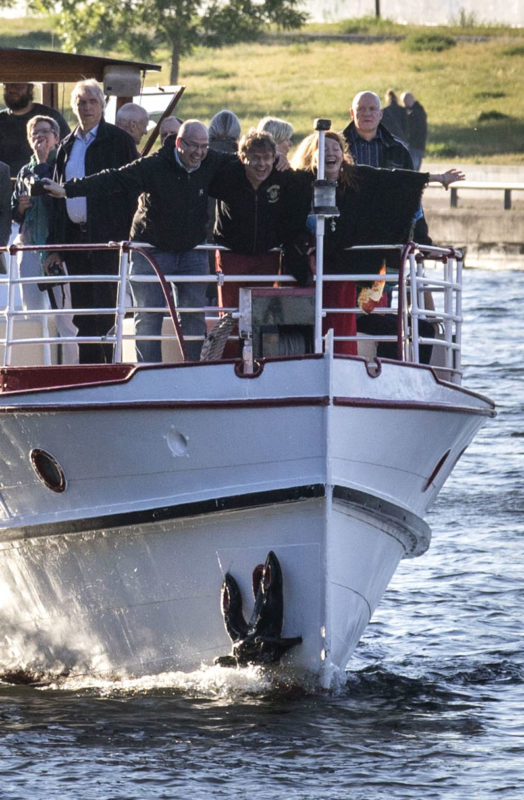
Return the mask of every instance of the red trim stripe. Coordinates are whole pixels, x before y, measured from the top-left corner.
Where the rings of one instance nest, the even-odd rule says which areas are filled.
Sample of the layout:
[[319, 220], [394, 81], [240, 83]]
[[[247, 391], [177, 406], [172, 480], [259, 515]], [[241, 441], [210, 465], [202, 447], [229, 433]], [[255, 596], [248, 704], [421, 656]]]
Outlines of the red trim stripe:
[[329, 399], [326, 395], [317, 397], [297, 397], [244, 399], [240, 400], [160, 401], [138, 401], [106, 403], [50, 404], [29, 404], [0, 407], [0, 413], [21, 413], [64, 412], [107, 411], [139, 410], [200, 409], [251, 408], [271, 408], [305, 406], [329, 406]]
[[497, 414], [492, 406], [484, 409], [476, 407], [444, 404], [445, 403], [413, 401], [400, 401], [376, 400], [368, 398], [333, 397], [333, 406], [350, 407], [412, 410], [424, 410], [454, 413], [463, 413], [467, 414], [493, 417]]

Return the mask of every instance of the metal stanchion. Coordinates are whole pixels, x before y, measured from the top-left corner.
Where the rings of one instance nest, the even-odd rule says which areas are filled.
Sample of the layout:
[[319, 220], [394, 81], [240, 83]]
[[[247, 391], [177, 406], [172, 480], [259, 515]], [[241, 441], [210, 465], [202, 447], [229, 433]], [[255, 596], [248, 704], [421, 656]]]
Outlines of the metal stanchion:
[[313, 212], [316, 218], [316, 255], [315, 300], [315, 352], [320, 354], [323, 350], [322, 330], [323, 282], [323, 255], [325, 224], [325, 218], [339, 216], [339, 212], [336, 206], [336, 182], [324, 179], [325, 151], [325, 132], [330, 129], [331, 121], [326, 119], [316, 119], [313, 126], [318, 132], [318, 156], [317, 179], [313, 185]]

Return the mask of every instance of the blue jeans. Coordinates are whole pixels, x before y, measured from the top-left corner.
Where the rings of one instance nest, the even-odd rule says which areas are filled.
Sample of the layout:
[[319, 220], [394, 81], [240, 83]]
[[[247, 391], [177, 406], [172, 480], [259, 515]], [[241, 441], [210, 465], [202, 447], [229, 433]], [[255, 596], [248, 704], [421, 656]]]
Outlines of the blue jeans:
[[[202, 275], [209, 274], [208, 253], [204, 250], [193, 250], [185, 252], [172, 252], [164, 251], [150, 247], [147, 251], [156, 262], [164, 275]], [[132, 275], [155, 275], [149, 263], [141, 254], [133, 251], [131, 262], [131, 288], [135, 307], [166, 308], [166, 301], [159, 281], [148, 283], [132, 282]], [[138, 359], [145, 362], [161, 362], [161, 341], [139, 341], [141, 336], [155, 336], [161, 333], [163, 314], [156, 312], [149, 313], [139, 311], [135, 313]], [[177, 307], [200, 308], [206, 305], [206, 284], [188, 283], [176, 283]], [[190, 312], [180, 314], [180, 325], [184, 336], [206, 336], [205, 312]], [[199, 361], [202, 341], [184, 341], [185, 350], [188, 360]]]

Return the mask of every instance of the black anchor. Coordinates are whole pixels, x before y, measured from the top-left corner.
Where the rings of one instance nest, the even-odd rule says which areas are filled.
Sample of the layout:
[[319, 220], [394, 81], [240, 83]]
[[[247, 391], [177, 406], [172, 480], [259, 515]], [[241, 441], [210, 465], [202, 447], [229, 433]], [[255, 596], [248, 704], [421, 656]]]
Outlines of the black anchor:
[[260, 665], [277, 663], [285, 652], [292, 647], [302, 642], [302, 637], [283, 638], [281, 634], [283, 622], [283, 583], [281, 567], [275, 553], [270, 550], [264, 565], [255, 569], [253, 579], [253, 589], [255, 596], [255, 604], [249, 623], [244, 618], [242, 611], [242, 600], [240, 590], [236, 581], [230, 573], [226, 573], [221, 589], [221, 605], [226, 629], [233, 643], [232, 654], [214, 659], [216, 664], [223, 666], [244, 666], [250, 664]]

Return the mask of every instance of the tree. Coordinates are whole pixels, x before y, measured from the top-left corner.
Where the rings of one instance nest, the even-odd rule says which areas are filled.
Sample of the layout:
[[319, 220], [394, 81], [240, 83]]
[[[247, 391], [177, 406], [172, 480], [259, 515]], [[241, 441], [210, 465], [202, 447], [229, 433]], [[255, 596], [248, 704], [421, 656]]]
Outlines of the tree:
[[[190, 53], [196, 44], [213, 47], [258, 39], [266, 25], [275, 24], [280, 28], [289, 30], [300, 27], [307, 20], [307, 14], [296, 8], [302, 0], [130, 0], [126, 2], [119, 0], [30, 0], [29, 7], [35, 11], [52, 15], [65, 51], [74, 52], [94, 46], [101, 50], [122, 49], [122, 44], [135, 57], [142, 60], [152, 59], [155, 50], [162, 45], [169, 47], [171, 64], [170, 83], [177, 84], [180, 58]], [[0, 0], [0, 4], [7, 4], [10, 0]]]

